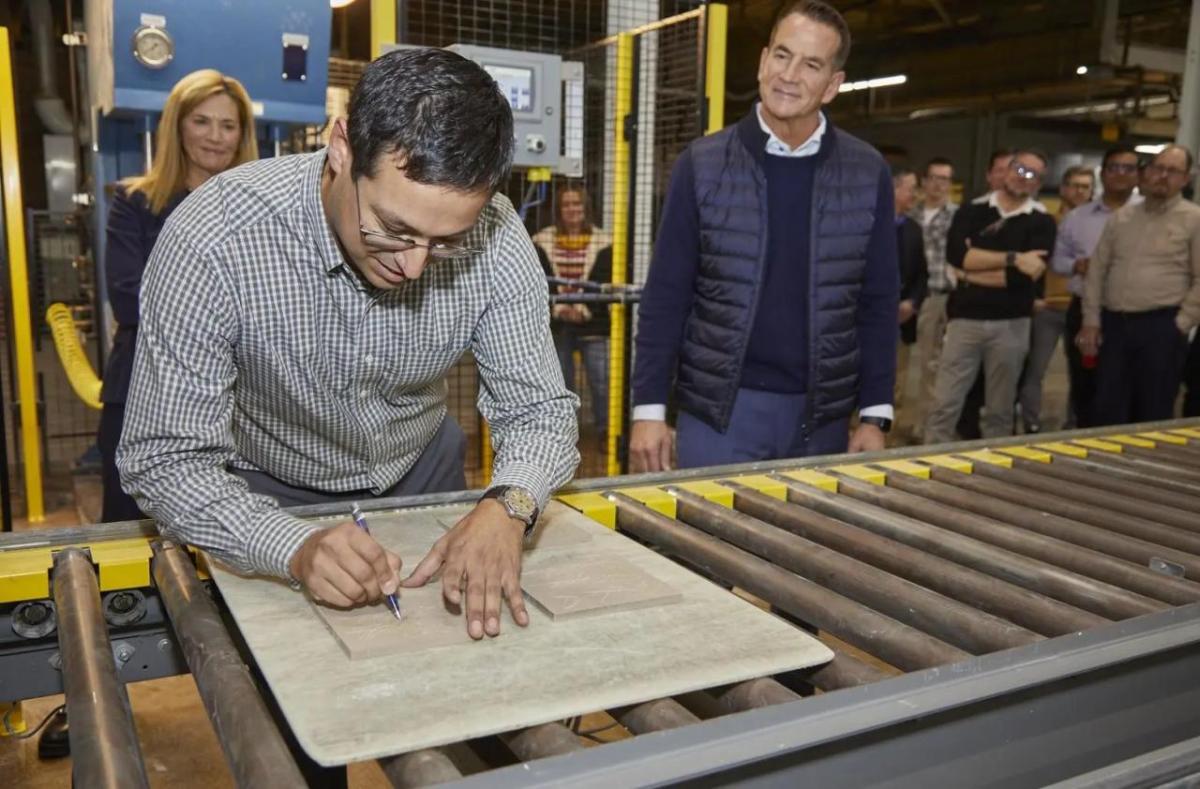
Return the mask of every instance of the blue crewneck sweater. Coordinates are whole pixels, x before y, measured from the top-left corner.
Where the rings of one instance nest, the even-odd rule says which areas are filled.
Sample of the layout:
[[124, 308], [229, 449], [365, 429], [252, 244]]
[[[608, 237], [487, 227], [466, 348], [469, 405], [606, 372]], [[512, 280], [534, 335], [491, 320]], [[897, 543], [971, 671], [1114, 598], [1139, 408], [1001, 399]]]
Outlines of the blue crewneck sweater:
[[812, 196], [817, 156], [787, 157], [766, 155], [764, 165], [767, 187], [768, 234], [763, 285], [742, 371], [741, 386], [745, 388], [786, 393], [807, 392], [809, 304], [809, 286]]

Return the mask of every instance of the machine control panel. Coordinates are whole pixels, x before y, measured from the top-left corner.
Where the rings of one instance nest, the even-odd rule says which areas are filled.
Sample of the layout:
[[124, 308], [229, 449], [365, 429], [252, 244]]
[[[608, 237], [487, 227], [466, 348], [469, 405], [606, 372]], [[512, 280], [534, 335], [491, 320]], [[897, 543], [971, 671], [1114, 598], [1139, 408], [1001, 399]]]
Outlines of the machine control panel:
[[562, 58], [556, 55], [460, 44], [456, 44], [447, 48], [476, 62], [491, 75], [508, 101], [513, 112], [515, 141], [514, 164], [519, 167], [547, 167], [559, 171], [562, 151]]

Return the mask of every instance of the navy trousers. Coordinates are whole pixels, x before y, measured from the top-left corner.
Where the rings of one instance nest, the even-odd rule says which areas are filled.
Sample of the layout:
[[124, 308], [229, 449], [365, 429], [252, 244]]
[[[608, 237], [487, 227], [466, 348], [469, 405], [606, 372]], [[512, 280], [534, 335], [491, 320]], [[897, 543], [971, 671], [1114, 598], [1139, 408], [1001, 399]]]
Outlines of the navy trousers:
[[1133, 313], [1121, 313], [1104, 310], [1101, 316], [1101, 342], [1097, 371], [1097, 389], [1094, 406], [1097, 425], [1111, 425], [1170, 419], [1173, 415], [1187, 349], [1187, 339], [1175, 325], [1176, 307]]
[[111, 522], [143, 519], [147, 517], [140, 509], [134, 499], [122, 489], [115, 461], [116, 450], [119, 443], [123, 427], [125, 403], [103, 403], [97, 438], [97, 444], [101, 455], [102, 465], [102, 489], [103, 493], [101, 522]]
[[814, 426], [806, 424], [807, 398], [806, 394], [787, 394], [748, 389], [738, 389], [728, 429], [723, 434], [685, 411], [680, 410], [677, 421], [677, 460], [679, 469], [819, 455], [845, 453], [849, 438], [849, 417]]

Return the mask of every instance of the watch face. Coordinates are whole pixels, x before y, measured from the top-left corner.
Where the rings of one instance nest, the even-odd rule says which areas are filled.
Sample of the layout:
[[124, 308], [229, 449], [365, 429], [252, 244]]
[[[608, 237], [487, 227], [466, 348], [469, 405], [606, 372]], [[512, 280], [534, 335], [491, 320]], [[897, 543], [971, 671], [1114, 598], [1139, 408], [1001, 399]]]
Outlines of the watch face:
[[509, 487], [502, 496], [507, 507], [515, 516], [528, 521], [532, 518], [537, 508], [536, 501], [528, 491], [517, 487]]

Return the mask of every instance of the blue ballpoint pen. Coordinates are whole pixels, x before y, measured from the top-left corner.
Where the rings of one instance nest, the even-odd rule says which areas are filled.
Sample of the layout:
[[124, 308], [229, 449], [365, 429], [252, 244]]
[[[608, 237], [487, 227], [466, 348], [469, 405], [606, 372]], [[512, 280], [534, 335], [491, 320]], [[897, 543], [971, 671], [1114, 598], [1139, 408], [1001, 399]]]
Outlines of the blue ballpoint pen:
[[[352, 516], [355, 523], [363, 532], [369, 535], [370, 531], [364, 515], [357, 503], [353, 503]], [[387, 605], [397, 620], [402, 620], [402, 614], [400, 605], [397, 597], [394, 593], [386, 595], [386, 601]]]

